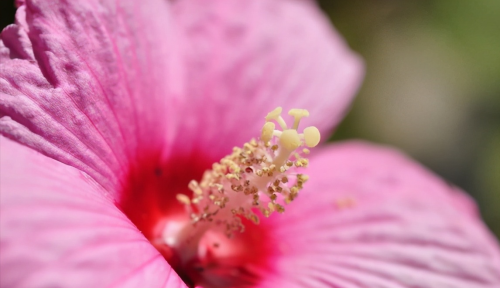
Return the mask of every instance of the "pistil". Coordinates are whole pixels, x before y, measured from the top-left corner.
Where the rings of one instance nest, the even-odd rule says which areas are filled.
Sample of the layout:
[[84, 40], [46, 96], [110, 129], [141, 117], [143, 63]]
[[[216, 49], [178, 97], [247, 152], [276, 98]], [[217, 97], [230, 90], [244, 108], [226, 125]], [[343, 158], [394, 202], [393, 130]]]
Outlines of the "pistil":
[[[226, 156], [218, 163], [213, 164], [212, 169], [206, 171], [200, 182], [192, 180], [187, 187], [194, 193], [192, 197], [182, 194], [177, 194], [177, 200], [184, 205], [191, 220], [177, 235], [177, 240], [173, 246], [181, 255], [183, 262], [191, 261], [196, 255], [198, 242], [208, 229], [223, 232], [229, 239], [235, 233], [244, 233], [245, 227], [242, 223], [242, 218], [246, 218], [257, 225], [260, 221], [258, 211], [267, 218], [275, 212], [280, 213], [285, 213], [285, 206], [296, 199], [308, 177], [300, 172], [303, 168], [307, 167], [309, 162], [305, 155], [309, 154], [309, 148], [316, 146], [320, 140], [320, 134], [317, 128], [313, 126], [305, 128], [301, 134], [297, 131], [302, 118], [309, 116], [309, 111], [302, 109], [291, 109], [288, 114], [294, 117], [293, 127], [289, 128], [281, 115], [282, 110], [280, 106], [268, 114], [259, 139], [252, 139], [241, 147], [235, 147], [230, 155]], [[276, 129], [275, 121], [280, 126], [281, 130]]]

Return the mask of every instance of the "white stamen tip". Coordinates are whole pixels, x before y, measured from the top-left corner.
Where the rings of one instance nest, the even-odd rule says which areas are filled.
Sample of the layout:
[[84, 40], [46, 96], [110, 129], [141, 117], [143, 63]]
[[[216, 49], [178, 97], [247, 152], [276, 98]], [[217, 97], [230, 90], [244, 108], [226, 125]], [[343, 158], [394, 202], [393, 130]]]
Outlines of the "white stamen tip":
[[294, 122], [293, 129], [297, 130], [301, 119], [309, 116], [309, 112], [307, 110], [303, 109], [291, 109], [288, 113], [289, 115], [294, 117]]
[[272, 111], [268, 113], [266, 117], [265, 116], [266, 121], [276, 120], [277, 118], [281, 116], [282, 108], [283, 107], [277, 107]]
[[264, 126], [263, 127], [261, 135], [261, 140], [265, 142], [266, 143], [270, 141], [272, 139], [274, 130], [275, 128], [275, 124], [272, 122], [266, 122]]
[[283, 131], [280, 137], [279, 138], [279, 142], [283, 148], [287, 149], [289, 151], [293, 151], [298, 148], [301, 144], [301, 142], [298, 134], [296, 130], [292, 129], [288, 129], [288, 130]]
[[305, 144], [309, 147], [313, 147], [317, 146], [320, 141], [320, 134], [319, 130], [315, 127], [314, 126], [310, 126], [310, 127], [305, 128], [303, 132], [304, 136]]

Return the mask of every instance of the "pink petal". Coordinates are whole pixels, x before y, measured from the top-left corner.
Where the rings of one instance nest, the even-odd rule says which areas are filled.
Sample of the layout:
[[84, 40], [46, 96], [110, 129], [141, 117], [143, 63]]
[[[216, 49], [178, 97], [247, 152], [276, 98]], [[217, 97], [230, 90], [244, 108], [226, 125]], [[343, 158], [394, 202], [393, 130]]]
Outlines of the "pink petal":
[[179, 150], [199, 150], [214, 154], [218, 157], [227, 154], [234, 145], [240, 145], [260, 133], [265, 115], [278, 106], [283, 106], [285, 118], [289, 108], [304, 108], [310, 110], [312, 116], [301, 125], [317, 125], [324, 134], [341, 120], [362, 79], [362, 62], [347, 46], [343, 39], [333, 30], [329, 22], [312, 1], [274, 0], [236, 1], [217, 0], [209, 1], [199, 0], [183, 1], [173, 1], [173, 12], [183, 38], [183, 72], [184, 85], [182, 92], [187, 102], [183, 111], [182, 125], [177, 132]]
[[104, 196], [98, 185], [83, 174], [75, 169], [53, 160], [9, 140], [1, 136], [0, 141], [0, 191], [0, 287], [186, 287], [163, 258], [125, 216]]
[[17, 23], [8, 27], [2, 32], [0, 42], [0, 132], [5, 135], [56, 159], [85, 171], [106, 188], [112, 188], [118, 183], [120, 176], [138, 150], [162, 148], [167, 128], [169, 83], [168, 76], [170, 51], [172, 46], [168, 5], [164, 0], [128, 1], [50, 1], [30, 0], [19, 8], [17, 14]]
[[309, 171], [310, 179], [305, 189], [283, 215], [269, 219], [274, 240], [281, 255], [276, 258], [276, 272], [268, 276], [261, 287], [341, 287], [345, 288], [372, 287], [400, 288], [405, 287], [434, 288], [473, 288], [500, 287], [500, 258], [499, 245], [479, 219], [472, 201], [456, 188], [449, 185], [396, 151], [361, 143], [351, 142], [327, 147], [312, 160]]

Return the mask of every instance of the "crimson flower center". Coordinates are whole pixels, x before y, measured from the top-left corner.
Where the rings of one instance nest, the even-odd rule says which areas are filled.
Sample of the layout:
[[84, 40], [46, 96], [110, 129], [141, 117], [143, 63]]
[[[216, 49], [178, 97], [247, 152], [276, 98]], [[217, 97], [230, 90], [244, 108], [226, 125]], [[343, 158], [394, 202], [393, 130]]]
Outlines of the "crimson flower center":
[[[247, 270], [249, 266], [262, 268], [267, 266], [268, 257], [271, 253], [265, 227], [252, 225], [244, 222], [248, 228], [245, 234], [238, 235], [229, 241], [225, 236], [215, 233], [208, 233], [200, 242], [200, 250], [204, 251], [205, 257], [191, 262], [187, 265], [181, 263], [179, 253], [163, 241], [163, 227], [174, 226], [179, 223], [188, 223], [190, 220], [183, 205], [175, 198], [177, 194], [191, 195], [188, 185], [191, 180], [200, 180], [204, 172], [215, 162], [200, 152], [189, 155], [178, 155], [163, 163], [159, 161], [158, 154], [153, 153], [140, 159], [129, 169], [118, 205], [125, 214], [161, 254], [188, 286], [200, 285], [207, 276], [221, 278], [217, 282], [226, 283], [230, 286], [243, 281], [250, 282], [258, 281], [257, 277]], [[210, 287], [210, 283], [203, 286]]]
[[[289, 127], [280, 115], [282, 110], [280, 106], [268, 114], [259, 140], [253, 139], [241, 147], [234, 147], [232, 153], [217, 162], [202, 151], [194, 151], [188, 155], [177, 154], [164, 161], [159, 160], [160, 153], [149, 153], [136, 160], [129, 168], [118, 205], [129, 218], [189, 286], [224, 287], [247, 286], [259, 281], [259, 271], [270, 271], [269, 263], [277, 243], [268, 232], [273, 230], [265, 225], [259, 225], [261, 216], [270, 217], [274, 212], [285, 213], [285, 206], [295, 199], [309, 177], [297, 172], [308, 165], [308, 160], [302, 156], [310, 153], [306, 147], [313, 147], [318, 144], [320, 137], [318, 129], [312, 126], [306, 128], [299, 135], [298, 128], [300, 119], [309, 115], [308, 110], [292, 109], [288, 114], [294, 117], [293, 126]], [[276, 130], [276, 122], [283, 130]]]

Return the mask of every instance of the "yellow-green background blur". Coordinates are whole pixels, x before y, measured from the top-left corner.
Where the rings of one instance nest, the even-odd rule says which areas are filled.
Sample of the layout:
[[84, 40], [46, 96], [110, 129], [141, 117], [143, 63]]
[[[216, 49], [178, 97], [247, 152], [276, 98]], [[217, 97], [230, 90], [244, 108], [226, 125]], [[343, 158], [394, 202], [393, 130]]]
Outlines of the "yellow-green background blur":
[[[478, 202], [484, 219], [494, 233], [500, 237], [500, 1], [496, 0], [355, 0], [345, 1], [323, 0], [318, 3], [330, 17], [338, 30], [344, 35], [351, 47], [365, 59], [367, 69], [365, 82], [350, 112], [333, 137], [333, 141], [342, 139], [359, 138], [398, 147], [452, 183], [469, 192]], [[0, 29], [13, 21], [14, 11], [13, 0], [0, 0]]]
[[360, 0], [340, 1], [324, 0], [319, 3], [353, 49], [362, 55], [366, 62], [366, 79], [350, 113], [334, 135], [333, 140], [359, 138], [395, 146], [400, 148], [450, 182], [469, 192], [478, 202], [484, 219], [494, 233], [500, 238], [500, 0], [418, 0], [410, 1], [388, 0]]

